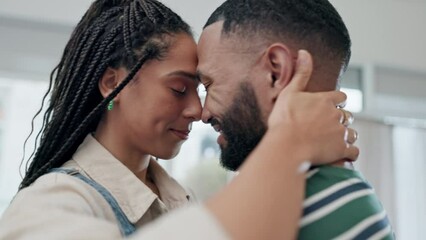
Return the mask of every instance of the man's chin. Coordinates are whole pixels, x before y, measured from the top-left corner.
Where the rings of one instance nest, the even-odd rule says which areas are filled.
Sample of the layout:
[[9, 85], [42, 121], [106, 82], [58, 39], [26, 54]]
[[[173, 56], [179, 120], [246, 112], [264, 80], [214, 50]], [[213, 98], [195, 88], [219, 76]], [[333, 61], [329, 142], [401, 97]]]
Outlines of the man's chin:
[[229, 171], [237, 171], [237, 170], [240, 166], [242, 163], [242, 161], [239, 161], [239, 160], [238, 156], [234, 156], [233, 154], [229, 154], [229, 149], [221, 147], [221, 150], [220, 163], [222, 167]]
[[225, 161], [222, 159], [220, 160], [220, 164], [225, 170], [234, 172], [235, 171], [237, 170], [233, 168], [234, 167], [230, 165], [229, 162]]

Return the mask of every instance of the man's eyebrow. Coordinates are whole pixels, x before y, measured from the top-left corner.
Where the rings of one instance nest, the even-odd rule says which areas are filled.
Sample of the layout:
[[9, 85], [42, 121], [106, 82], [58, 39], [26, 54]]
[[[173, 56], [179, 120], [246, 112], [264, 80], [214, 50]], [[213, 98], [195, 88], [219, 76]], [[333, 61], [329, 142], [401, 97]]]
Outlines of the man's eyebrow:
[[199, 82], [199, 78], [198, 74], [199, 73], [195, 74], [189, 72], [183, 71], [177, 71], [167, 74], [167, 76], [178, 76], [194, 80], [195, 81], [198, 83]]

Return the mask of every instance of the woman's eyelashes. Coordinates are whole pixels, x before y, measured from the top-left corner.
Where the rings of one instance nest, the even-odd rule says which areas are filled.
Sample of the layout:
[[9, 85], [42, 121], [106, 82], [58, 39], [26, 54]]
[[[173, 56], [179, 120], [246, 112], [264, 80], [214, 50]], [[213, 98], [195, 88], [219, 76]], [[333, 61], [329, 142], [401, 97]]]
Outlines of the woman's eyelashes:
[[181, 86], [183, 87], [172, 87], [171, 89], [176, 93], [180, 95], [185, 95], [187, 88], [186, 86]]
[[188, 94], [197, 93], [198, 91], [199, 82], [195, 82], [194, 79], [184, 78], [183, 79], [177, 78], [179, 79], [174, 79], [168, 83], [168, 86], [174, 93], [180, 95], [178, 96], [183, 96]]

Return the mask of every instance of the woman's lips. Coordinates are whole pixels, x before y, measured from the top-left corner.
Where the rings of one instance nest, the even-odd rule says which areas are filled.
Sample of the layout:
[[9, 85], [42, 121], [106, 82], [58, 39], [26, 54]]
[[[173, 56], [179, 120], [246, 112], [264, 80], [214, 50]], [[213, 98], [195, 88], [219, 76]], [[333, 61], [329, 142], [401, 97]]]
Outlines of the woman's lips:
[[190, 131], [187, 130], [185, 131], [173, 129], [170, 130], [177, 136], [183, 140], [187, 140], [189, 135]]

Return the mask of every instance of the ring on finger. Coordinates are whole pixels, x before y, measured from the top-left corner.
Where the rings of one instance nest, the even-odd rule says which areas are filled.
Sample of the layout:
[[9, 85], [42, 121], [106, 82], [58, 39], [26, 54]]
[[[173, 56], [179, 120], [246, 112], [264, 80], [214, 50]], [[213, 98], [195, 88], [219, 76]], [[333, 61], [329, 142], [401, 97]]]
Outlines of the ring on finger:
[[349, 144], [353, 144], [357, 141], [358, 137], [359, 136], [357, 131], [353, 129], [349, 128], [347, 128], [345, 132], [345, 136], [344, 138], [345, 142]]
[[353, 115], [352, 113], [341, 108], [337, 108], [342, 112], [341, 120], [340, 118], [340, 123], [344, 125], [344, 126], [348, 126], [353, 123], [354, 119]]

